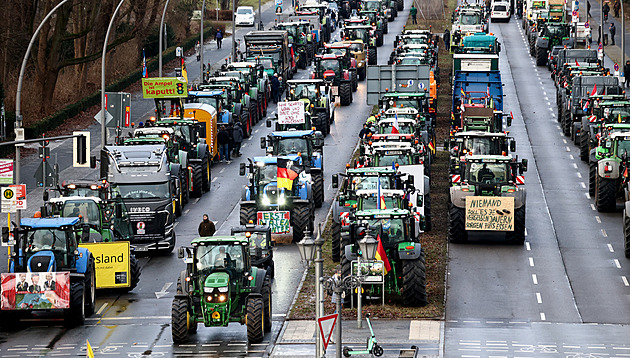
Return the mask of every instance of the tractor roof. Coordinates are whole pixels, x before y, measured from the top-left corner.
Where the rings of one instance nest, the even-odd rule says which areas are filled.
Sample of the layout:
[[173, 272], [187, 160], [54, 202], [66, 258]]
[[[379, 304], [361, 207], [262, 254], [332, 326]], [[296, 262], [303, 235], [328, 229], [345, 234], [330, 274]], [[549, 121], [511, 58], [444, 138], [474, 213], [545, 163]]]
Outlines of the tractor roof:
[[189, 96], [196, 97], [212, 97], [222, 95], [224, 91], [222, 90], [215, 89], [213, 90], [208, 90], [192, 91], [188, 91]]
[[503, 132], [498, 133], [494, 133], [482, 131], [461, 131], [463, 132], [459, 132], [455, 133], [455, 137], [488, 137], [503, 138], [507, 137], [507, 134]]
[[63, 203], [77, 201], [92, 201], [98, 204], [103, 200], [99, 199], [101, 198], [89, 196], [91, 197], [79, 196], [72, 196], [68, 197], [65, 197], [51, 198], [50, 197], [49, 202], [54, 203]]
[[388, 92], [383, 95], [383, 97], [394, 97], [403, 99], [413, 97], [426, 97], [426, 93], [424, 92], [412, 92], [408, 93], [392, 92]]
[[271, 133], [271, 136], [275, 137], [288, 138], [300, 138], [306, 136], [311, 136], [316, 132], [313, 130], [292, 130], [290, 131], [275, 131]]
[[600, 102], [599, 101], [599, 106], [602, 107], [630, 107], [630, 101], [628, 100], [605, 100]]
[[490, 163], [495, 162], [503, 162], [512, 161], [513, 158], [509, 155], [501, 156], [503, 155], [471, 155], [467, 157], [467, 161], [484, 162]]
[[329, 43], [325, 44], [325, 47], [328, 48], [348, 48], [353, 44], [349, 43], [341, 42], [336, 42], [334, 43]]
[[293, 80], [288, 80], [287, 83], [290, 84], [321, 84], [326, 82], [322, 79], [295, 79]]
[[28, 227], [36, 229], [41, 228], [60, 228], [64, 226], [73, 226], [79, 222], [79, 217], [74, 217], [72, 218], [23, 218], [21, 221], [21, 226]]
[[410, 215], [409, 210], [394, 208], [396, 209], [373, 209], [357, 211], [355, 214], [355, 217], [360, 220], [363, 219], [378, 219], [382, 218], [385, 219], [389, 218], [406, 217]]
[[279, 157], [268, 156], [260, 157], [253, 157], [253, 161], [257, 163], [272, 164], [277, 164], [277, 160], [278, 158], [285, 159], [289, 159], [293, 161], [300, 161], [301, 163], [301, 157], [296, 154], [289, 154]]
[[623, 138], [621, 139], [629, 138], [630, 136], [630, 131], [623, 131], [619, 132], [614, 132], [610, 134], [610, 136], [612, 139]]
[[228, 64], [228, 69], [233, 68], [238, 68], [242, 67], [255, 68], [257, 64], [254, 62], [233, 62]]
[[235, 244], [248, 245], [249, 241], [246, 237], [226, 236], [212, 236], [210, 237], [199, 237], [192, 240], [191, 243], [194, 246], [207, 246], [214, 245], [231, 244]]
[[[381, 189], [381, 195], [385, 196], [386, 197], [398, 196], [402, 196], [406, 193], [402, 190], [390, 189]], [[368, 190], [362, 189], [356, 191], [356, 195], [359, 196], [374, 196], [378, 195], [378, 190], [376, 189], [370, 189]]]
[[387, 174], [397, 174], [396, 170], [393, 169], [389, 167], [366, 167], [362, 168], [356, 168], [348, 169], [346, 173], [349, 174], [357, 176], [358, 175], [370, 176], [374, 175]]

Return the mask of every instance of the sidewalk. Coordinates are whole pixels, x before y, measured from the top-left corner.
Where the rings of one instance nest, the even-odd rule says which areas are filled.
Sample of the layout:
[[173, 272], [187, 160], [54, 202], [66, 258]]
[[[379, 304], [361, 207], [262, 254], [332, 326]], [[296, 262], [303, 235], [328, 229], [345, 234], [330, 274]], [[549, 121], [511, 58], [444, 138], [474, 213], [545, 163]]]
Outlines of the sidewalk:
[[[612, 9], [612, 2], [610, 2], [611, 9], [608, 18], [603, 27], [603, 33], [608, 36], [608, 45], [604, 46], [604, 52], [607, 57], [609, 57], [612, 63], [605, 63], [605, 66], [610, 68], [613, 74], [613, 64], [615, 63], [619, 64], [619, 71], [623, 72], [623, 64], [621, 52], [621, 42], [622, 30], [620, 18], [616, 18], [613, 16], [614, 12]], [[592, 35], [593, 41], [590, 48], [597, 49], [598, 29], [601, 22], [601, 1], [595, 0], [589, 0], [591, 4], [591, 15], [588, 20], [592, 30]], [[625, 45], [626, 60], [630, 59], [630, 35], [628, 32], [630, 24], [626, 23]], [[616, 30], [615, 41], [615, 45], [611, 45], [612, 41], [611, 40], [610, 33], [608, 28], [611, 22], [615, 24]], [[580, 4], [580, 9], [586, 9], [586, 0], [582, 0]], [[626, 11], [630, 11], [630, 8], [625, 8]]]
[[[399, 357], [401, 349], [410, 349], [413, 344], [418, 348], [418, 357], [434, 358], [440, 356], [441, 336], [443, 322], [434, 320], [385, 320], [371, 319], [372, 324], [378, 344], [384, 348], [384, 357]], [[313, 357], [315, 353], [315, 341], [316, 325], [315, 321], [287, 320], [284, 324], [272, 353], [272, 357]], [[370, 335], [369, 329], [364, 319], [362, 329], [358, 329], [356, 320], [345, 320], [342, 325], [343, 346], [347, 346], [355, 350], [365, 349], [366, 341]], [[334, 332], [326, 353], [326, 357], [334, 357], [336, 349], [334, 342], [335, 332]]]

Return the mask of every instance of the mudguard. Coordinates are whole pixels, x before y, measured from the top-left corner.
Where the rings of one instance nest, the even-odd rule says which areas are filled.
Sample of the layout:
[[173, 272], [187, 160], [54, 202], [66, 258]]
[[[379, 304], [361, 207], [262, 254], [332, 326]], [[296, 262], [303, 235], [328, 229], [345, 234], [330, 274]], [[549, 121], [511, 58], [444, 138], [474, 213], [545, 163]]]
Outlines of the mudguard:
[[179, 150], [178, 153], [179, 161], [180, 165], [187, 168], [189, 163], [188, 157], [188, 153], [185, 151]]
[[323, 164], [322, 157], [321, 153], [315, 152], [312, 159], [312, 167], [315, 167], [311, 170], [315, 169], [319, 169], [321, 171], [323, 171]]
[[344, 253], [347, 260], [351, 261], [356, 260], [358, 256], [356, 250], [352, 250], [354, 249], [354, 245], [346, 245], [344, 248]]
[[612, 169], [612, 171], [608, 173], [607, 179], [616, 179], [620, 177], [620, 165], [619, 161], [612, 158], [606, 158], [599, 161], [597, 165], [598, 165], [597, 171], [599, 176], [603, 178], [605, 176], [603, 175], [605, 166], [610, 166]]
[[77, 250], [79, 254], [76, 260], [76, 268], [78, 273], [86, 274], [87, 270], [88, 265], [91, 254], [87, 248], [78, 247]]
[[240, 117], [241, 114], [243, 110], [243, 107], [241, 103], [235, 103], [234, 105], [234, 109], [233, 114], [239, 117]]
[[408, 242], [403, 242], [398, 244], [397, 250], [398, 258], [402, 260], [412, 260], [416, 259], [420, 257], [422, 252], [420, 243]]
[[242, 203], [245, 201], [251, 201], [251, 192], [249, 187], [247, 186], [245, 187], [244, 187], [242, 192], [241, 199]]
[[630, 201], [626, 201], [624, 204], [625, 210], [624, 209], [624, 214], [626, 217], [630, 217]]
[[259, 268], [255, 267], [252, 267], [253, 273], [252, 271], [252, 275], [254, 278], [254, 287], [252, 290], [253, 293], [261, 293], [261, 290], [264, 283], [264, 281], [266, 274], [266, 270], [264, 269]]
[[199, 159], [203, 161], [205, 159], [209, 156], [209, 149], [207, 144], [205, 143], [201, 143], [203, 144], [198, 144], [196, 151], [197, 158], [195, 159]]
[[537, 37], [536, 40], [536, 47], [545, 49], [545, 50], [549, 49], [549, 40], [542, 37]]

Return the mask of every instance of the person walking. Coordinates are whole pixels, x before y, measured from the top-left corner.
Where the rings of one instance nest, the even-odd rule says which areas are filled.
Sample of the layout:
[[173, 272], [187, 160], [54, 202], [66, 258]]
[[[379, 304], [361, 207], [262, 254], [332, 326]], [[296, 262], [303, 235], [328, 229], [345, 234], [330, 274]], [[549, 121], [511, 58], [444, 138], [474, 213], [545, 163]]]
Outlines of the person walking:
[[450, 31], [447, 29], [444, 30], [443, 38], [444, 44], [447, 51], [450, 51]]
[[620, 1], [618, 0], [616, 0], [613, 5], [614, 16], [617, 17], [619, 17], [619, 13], [621, 8]]
[[625, 81], [625, 87], [628, 88], [629, 88], [630, 82], [630, 60], [627, 60], [623, 68], [623, 74]]
[[217, 139], [219, 144], [220, 154], [220, 161], [223, 162], [229, 161], [229, 133], [228, 133], [225, 125], [221, 125], [220, 129], [217, 135]]
[[234, 147], [234, 139], [233, 137], [234, 125], [233, 123], [229, 123], [227, 127], [228, 137], [229, 135], [228, 152], [228, 164], [231, 163], [232, 152]]
[[217, 30], [215, 34], [215, 38], [217, 42], [217, 48], [220, 49], [222, 45], [223, 34], [221, 30], [222, 29], [217, 29]]
[[610, 6], [609, 6], [608, 2], [605, 2], [603, 6], [602, 10], [604, 17], [604, 21], [607, 21], [608, 17], [608, 14], [610, 10]]
[[213, 236], [216, 231], [215, 224], [211, 221], [209, 219], [208, 215], [204, 213], [202, 222], [199, 225], [198, 230], [198, 234], [203, 237], [212, 236]]
[[232, 135], [234, 142], [234, 148], [232, 154], [235, 157], [240, 157], [241, 155], [240, 151], [243, 138], [244, 137], [244, 133], [240, 123], [236, 123], [234, 127]]
[[271, 87], [274, 104], [279, 102], [280, 92], [280, 84], [277, 72], [276, 74], [275, 72], [270, 81], [271, 83]]
[[201, 48], [200, 43], [198, 40], [196, 44], [195, 43], [195, 47], [196, 57], [197, 61], [200, 61], [200, 52]]
[[616, 28], [613, 22], [611, 22], [609, 26], [609, 30], [611, 37], [611, 44], [614, 45], [615, 45], [615, 38]]
[[417, 14], [417, 7], [416, 9], [415, 4], [412, 4], [412, 6], [410, 10], [410, 14], [412, 18], [412, 24], [417, 24], [416, 16]]
[[372, 132], [367, 123], [364, 123], [362, 128], [359, 133], [359, 138], [362, 140], [366, 140]]

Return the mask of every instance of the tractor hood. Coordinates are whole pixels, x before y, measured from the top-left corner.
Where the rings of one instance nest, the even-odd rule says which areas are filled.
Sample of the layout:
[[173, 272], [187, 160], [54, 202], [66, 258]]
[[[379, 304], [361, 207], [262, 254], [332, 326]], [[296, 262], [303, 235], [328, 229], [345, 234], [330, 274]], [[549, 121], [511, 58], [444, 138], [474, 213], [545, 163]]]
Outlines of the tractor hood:
[[204, 287], [212, 288], [223, 287], [228, 286], [229, 282], [229, 276], [227, 272], [215, 272], [206, 277], [204, 284]]

